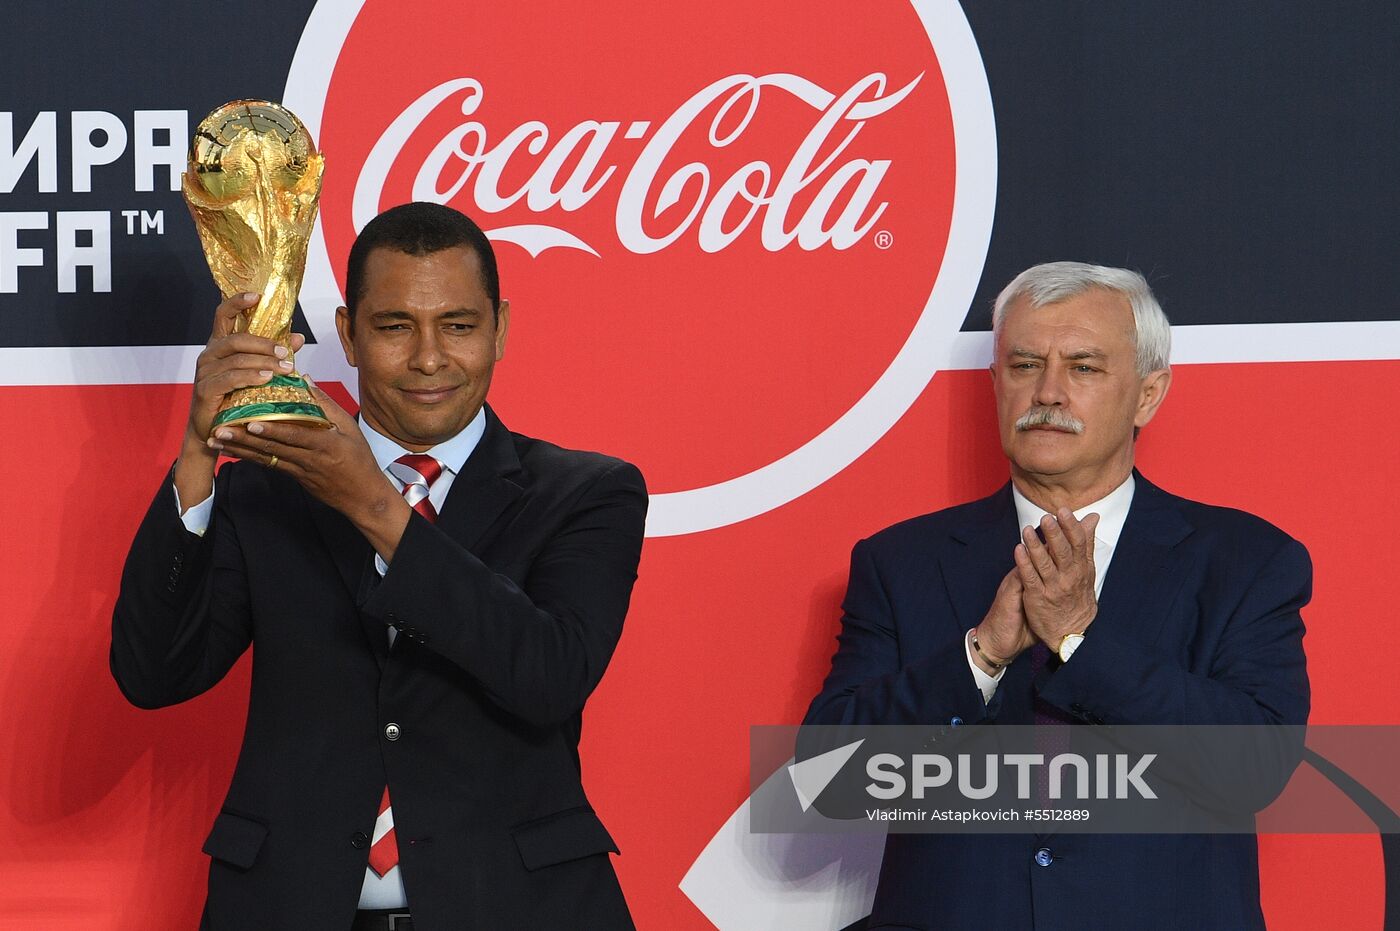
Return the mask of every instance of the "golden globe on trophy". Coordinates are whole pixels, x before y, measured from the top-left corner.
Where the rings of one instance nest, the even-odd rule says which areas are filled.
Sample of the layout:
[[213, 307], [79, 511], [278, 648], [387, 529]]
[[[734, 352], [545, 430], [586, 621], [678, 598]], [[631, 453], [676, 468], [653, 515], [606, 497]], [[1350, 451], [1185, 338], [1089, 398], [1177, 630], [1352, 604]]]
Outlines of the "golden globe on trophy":
[[[234, 100], [215, 109], [198, 126], [192, 140], [187, 171], [183, 174], [183, 194], [194, 220], [212, 276], [225, 298], [244, 291], [261, 294], [259, 303], [241, 316], [234, 329], [277, 341], [291, 353], [291, 323], [303, 277], [309, 239], [316, 218], [324, 163], [303, 123], [288, 110], [267, 100]], [[303, 377], [296, 372], [275, 375], [267, 384], [234, 390], [227, 396], [213, 422], [213, 427], [263, 420], [297, 420], [329, 425]]]

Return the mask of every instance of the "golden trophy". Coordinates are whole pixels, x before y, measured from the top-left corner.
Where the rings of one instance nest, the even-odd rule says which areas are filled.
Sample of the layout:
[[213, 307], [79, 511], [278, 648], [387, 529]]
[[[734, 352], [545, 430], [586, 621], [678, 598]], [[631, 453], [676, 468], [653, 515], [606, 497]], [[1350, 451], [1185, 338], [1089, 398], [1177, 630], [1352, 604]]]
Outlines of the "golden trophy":
[[[272, 101], [236, 100], [218, 107], [198, 125], [191, 144], [188, 169], [183, 176], [183, 194], [194, 220], [212, 276], [225, 298], [247, 291], [262, 295], [259, 304], [240, 315], [234, 330], [274, 340], [287, 349], [291, 361], [291, 323], [304, 272], [308, 243], [317, 213], [324, 163], [302, 122], [290, 112]], [[290, 375], [276, 374], [267, 384], [230, 391], [213, 422], [214, 427], [260, 420], [296, 420], [329, 425], [305, 381], [294, 369]]]

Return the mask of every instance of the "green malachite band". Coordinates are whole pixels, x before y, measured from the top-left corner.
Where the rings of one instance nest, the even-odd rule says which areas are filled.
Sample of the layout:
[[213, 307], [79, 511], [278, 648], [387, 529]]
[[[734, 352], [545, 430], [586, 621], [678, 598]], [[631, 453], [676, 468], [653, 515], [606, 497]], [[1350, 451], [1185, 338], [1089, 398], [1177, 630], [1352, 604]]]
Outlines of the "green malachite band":
[[[212, 427], [248, 422], [259, 419], [316, 421], [324, 426], [330, 424], [321, 407], [316, 403], [305, 379], [298, 374], [289, 375], [277, 374], [264, 384], [236, 390], [225, 403], [233, 402], [236, 406], [217, 412]], [[281, 394], [283, 400], [252, 400], [260, 396], [266, 397], [268, 393]], [[283, 389], [279, 392], [267, 392], [266, 389]], [[237, 403], [246, 399], [251, 403]]]
[[322, 420], [326, 419], [324, 412], [319, 406], [313, 404], [284, 402], [286, 403], [261, 403], [241, 406], [221, 412], [214, 420], [213, 426], [217, 427], [232, 421], [274, 415], [288, 416], [289, 415], [314, 417]]

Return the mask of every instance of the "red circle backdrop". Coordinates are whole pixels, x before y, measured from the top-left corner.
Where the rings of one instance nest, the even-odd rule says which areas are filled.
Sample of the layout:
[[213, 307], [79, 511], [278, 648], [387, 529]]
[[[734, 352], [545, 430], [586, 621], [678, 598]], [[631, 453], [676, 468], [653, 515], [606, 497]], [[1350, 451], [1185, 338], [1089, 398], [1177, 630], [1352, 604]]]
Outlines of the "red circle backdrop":
[[[414, 180], [433, 148], [463, 121], [481, 123], [488, 151], [529, 120], [547, 126], [548, 142], [539, 154], [517, 148], [495, 188], [504, 194], [520, 189], [564, 134], [586, 120], [621, 123], [591, 179], [616, 168], [582, 208], [532, 210], [525, 198], [499, 212], [487, 212], [473, 195], [479, 169], [449, 202], [489, 229], [525, 224], [554, 225], [581, 239], [599, 254], [557, 247], [534, 258], [517, 244], [498, 244], [503, 296], [511, 299], [513, 320], [506, 362], [499, 369], [492, 399], [514, 428], [569, 445], [604, 449], [638, 463], [655, 493], [707, 485], [749, 472], [790, 452], [825, 429], [859, 399], [890, 363], [926, 304], [947, 239], [955, 184], [953, 128], [939, 65], [920, 19], [908, 4], [876, 4], [855, 23], [836, 6], [799, 3], [614, 4], [605, 19], [590, 5], [554, 0], [531, 7], [536, 29], [523, 30], [512, 5], [366, 3], [343, 46], [327, 93], [320, 144], [329, 159], [321, 214], [328, 250], [339, 275], [354, 234], [350, 200], [370, 150], [386, 127], [418, 96], [452, 79], [473, 78], [483, 87], [475, 113], [463, 117], [461, 91], [430, 112], [398, 153], [377, 208], [414, 200]], [[735, 75], [795, 74], [838, 97], [874, 71], [888, 75], [887, 95], [919, 78], [911, 94], [887, 113], [861, 123], [847, 146], [840, 145], [855, 123], [843, 120], [823, 141], [813, 165], [836, 159], [795, 197], [784, 226], [791, 230], [840, 166], [856, 158], [890, 163], [862, 223], [887, 202], [873, 229], [848, 249], [765, 248], [760, 232], [764, 209], [726, 249], [704, 252], [694, 224], [672, 244], [652, 254], [633, 254], [618, 237], [616, 216], [621, 188], [644, 147], [676, 109], [714, 82]], [[681, 224], [701, 193], [693, 177], [672, 206], [656, 210], [665, 181], [686, 165], [701, 164], [710, 172], [709, 195], [749, 162], [765, 162], [775, 184], [822, 113], [775, 86], [760, 91], [750, 123], [725, 147], [710, 143], [712, 123], [722, 135], [738, 128], [747, 100], [721, 114], [726, 96], [703, 108], [667, 153], [643, 207], [643, 228], [658, 238]], [[465, 166], [454, 159], [437, 178], [447, 192]], [[854, 182], [845, 186], [827, 215], [829, 224], [850, 200]], [[742, 200], [725, 214], [730, 229], [743, 218]], [[623, 135], [638, 120], [650, 124], [642, 139]], [[895, 245], [883, 249], [873, 241], [878, 231], [890, 232]]]

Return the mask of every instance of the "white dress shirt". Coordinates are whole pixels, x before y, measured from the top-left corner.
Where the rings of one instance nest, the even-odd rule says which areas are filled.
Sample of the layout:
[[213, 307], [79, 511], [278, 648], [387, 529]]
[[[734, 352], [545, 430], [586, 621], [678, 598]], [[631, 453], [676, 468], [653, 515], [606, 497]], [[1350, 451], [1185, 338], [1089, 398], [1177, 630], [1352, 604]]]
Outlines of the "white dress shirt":
[[[485, 410], [484, 406], [466, 427], [452, 438], [429, 449], [426, 453], [443, 464], [443, 472], [430, 488], [429, 502], [440, 512], [453, 482], [484, 435], [485, 425]], [[381, 878], [367, 867], [359, 901], [360, 909], [384, 909], [407, 908], [406, 895], [399, 867], [395, 866]], [[397, 459], [412, 452], [372, 428], [361, 417], [358, 424], [379, 466], [401, 493], [405, 485], [387, 467]], [[201, 502], [180, 515], [186, 530], [201, 536], [206, 532], [212, 511], [213, 496], [212, 492]], [[371, 843], [377, 842], [392, 826], [392, 807], [377, 819]], [[380, 554], [375, 553], [375, 566], [381, 577], [389, 570]], [[397, 631], [386, 626], [391, 648]], [[178, 489], [175, 503], [180, 507]]]
[[[1106, 575], [1128, 514], [1135, 488], [1135, 481], [1131, 472], [1125, 481], [1103, 498], [1075, 511], [1075, 518], [1081, 520], [1089, 513], [1099, 513], [1100, 521], [1095, 532], [1094, 567], [1095, 571], [1094, 589], [1096, 599], [1100, 595]], [[969, 631], [964, 639], [968, 664], [986, 703], [990, 701], [1005, 670], [1001, 668], [995, 676], [988, 675], [974, 662]], [[1025, 497], [1013, 482], [1012, 491], [1019, 527], [1038, 527], [1043, 517], [1049, 513]]]

